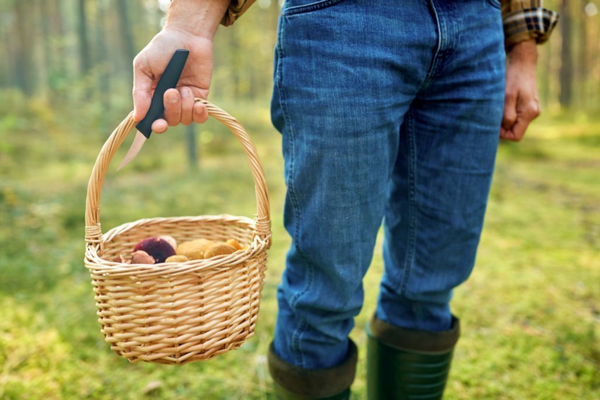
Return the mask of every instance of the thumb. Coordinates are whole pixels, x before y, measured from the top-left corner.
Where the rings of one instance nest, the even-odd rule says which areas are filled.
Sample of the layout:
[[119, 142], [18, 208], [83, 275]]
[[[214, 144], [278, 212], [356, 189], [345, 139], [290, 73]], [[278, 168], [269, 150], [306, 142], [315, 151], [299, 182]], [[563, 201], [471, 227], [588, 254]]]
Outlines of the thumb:
[[134, 72], [134, 76], [133, 93], [132, 91], [134, 106], [134, 120], [138, 121], [142, 120], [148, 111], [151, 103], [152, 93], [152, 85], [153, 81], [151, 71], [146, 71], [144, 67], [147, 64], [141, 61], [140, 58], [136, 57], [133, 64]]

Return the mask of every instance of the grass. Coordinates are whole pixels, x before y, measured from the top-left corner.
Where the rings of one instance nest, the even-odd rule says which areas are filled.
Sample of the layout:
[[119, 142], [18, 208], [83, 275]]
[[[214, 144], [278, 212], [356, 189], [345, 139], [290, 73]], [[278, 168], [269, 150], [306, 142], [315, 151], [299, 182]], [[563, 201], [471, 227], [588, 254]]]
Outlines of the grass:
[[[289, 239], [282, 226], [282, 209], [285, 190], [279, 135], [270, 125], [267, 109], [219, 101], [245, 123], [256, 143], [264, 165], [271, 195], [274, 239], [256, 334], [240, 349], [207, 361], [179, 367], [129, 363], [113, 354], [100, 334], [88, 272], [83, 265], [83, 218], [87, 178], [106, 133], [88, 129], [91, 122], [81, 119], [66, 125], [67, 113], [55, 115], [39, 103], [15, 106], [0, 116], [0, 320], [0, 399], [129, 399], [152, 398], [177, 399], [273, 399], [265, 358], [276, 316], [275, 291], [282, 271]], [[599, 121], [546, 118], [536, 122], [522, 144], [502, 144], [477, 265], [469, 281], [456, 291], [452, 310], [461, 317], [464, 329], [456, 353], [447, 392], [447, 399], [600, 399], [600, 182], [598, 178], [600, 146]], [[101, 220], [105, 231], [115, 225], [145, 217], [225, 213], [253, 216], [255, 204], [251, 176], [239, 144], [216, 123], [201, 127], [201, 170], [191, 173], [182, 162], [185, 156], [183, 130], [151, 140], [131, 166], [116, 174], [114, 164], [107, 176], [103, 192]], [[365, 399], [365, 324], [375, 306], [377, 284], [382, 272], [381, 237], [366, 282], [366, 301], [351, 336], [360, 346], [360, 360], [352, 398]], [[128, 146], [127, 142], [115, 157], [120, 161]]]

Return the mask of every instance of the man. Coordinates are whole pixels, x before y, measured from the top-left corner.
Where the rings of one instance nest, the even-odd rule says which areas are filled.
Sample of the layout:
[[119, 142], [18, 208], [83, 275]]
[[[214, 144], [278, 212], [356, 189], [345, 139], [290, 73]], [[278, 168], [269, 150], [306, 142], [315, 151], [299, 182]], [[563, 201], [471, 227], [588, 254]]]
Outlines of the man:
[[[454, 347], [459, 335], [459, 321], [449, 310], [452, 289], [468, 278], [474, 263], [494, 167], [498, 138], [520, 141], [529, 123], [540, 114], [536, 83], [536, 44], [546, 41], [557, 20], [557, 14], [542, 8], [541, 0], [504, 1], [492, 0], [407, 0], [399, 3], [381, 0], [287, 0], [281, 12], [276, 50], [271, 121], [282, 134], [287, 190], [283, 222], [292, 239], [278, 296], [279, 310], [274, 340], [269, 351], [269, 367], [280, 399], [347, 399], [354, 376], [358, 350], [348, 337], [363, 300], [362, 279], [370, 263], [378, 229], [384, 220], [384, 272], [376, 311], [368, 327], [368, 390], [370, 399], [442, 398]], [[207, 98], [212, 70], [212, 40], [220, 22], [228, 26], [252, 4], [250, 0], [174, 0], [164, 28], [134, 60], [134, 95], [136, 121], [144, 116], [150, 104], [151, 90], [177, 47], [191, 50], [179, 87], [165, 92], [165, 117], [152, 125], [155, 132], [164, 132], [168, 126], [206, 121], [208, 112], [193, 97]]]

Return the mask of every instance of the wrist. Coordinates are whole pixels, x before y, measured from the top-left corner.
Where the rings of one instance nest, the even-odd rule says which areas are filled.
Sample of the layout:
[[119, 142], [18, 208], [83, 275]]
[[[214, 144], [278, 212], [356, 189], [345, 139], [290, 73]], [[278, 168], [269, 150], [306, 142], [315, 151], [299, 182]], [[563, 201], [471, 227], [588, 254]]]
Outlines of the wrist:
[[173, 0], [169, 8], [164, 28], [165, 31], [174, 30], [182, 32], [194, 37], [212, 40], [219, 25], [229, 5], [230, 0], [213, 0], [209, 1], [189, 0]]
[[507, 53], [507, 58], [510, 63], [514, 62], [530, 64], [536, 65], [538, 56], [537, 49], [537, 45], [535, 39], [530, 39], [516, 43], [510, 47]]

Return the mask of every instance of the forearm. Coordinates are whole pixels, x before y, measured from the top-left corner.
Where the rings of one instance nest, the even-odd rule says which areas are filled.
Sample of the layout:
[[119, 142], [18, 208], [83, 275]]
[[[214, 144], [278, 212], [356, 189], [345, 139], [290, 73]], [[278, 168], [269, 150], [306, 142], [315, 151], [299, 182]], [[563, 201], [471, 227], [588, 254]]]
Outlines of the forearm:
[[528, 39], [514, 44], [507, 49], [507, 59], [509, 63], [513, 63], [517, 62], [522, 63], [525, 65], [530, 65], [535, 66], [537, 62], [538, 54], [536, 41], [533, 39]]
[[192, 35], [204, 38], [212, 39], [230, 3], [230, 0], [174, 0], [171, 4], [168, 12], [164, 29], [167, 30], [179, 30]]

